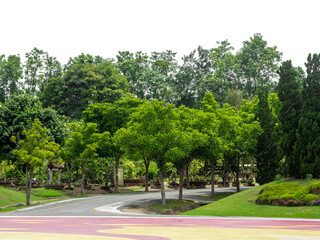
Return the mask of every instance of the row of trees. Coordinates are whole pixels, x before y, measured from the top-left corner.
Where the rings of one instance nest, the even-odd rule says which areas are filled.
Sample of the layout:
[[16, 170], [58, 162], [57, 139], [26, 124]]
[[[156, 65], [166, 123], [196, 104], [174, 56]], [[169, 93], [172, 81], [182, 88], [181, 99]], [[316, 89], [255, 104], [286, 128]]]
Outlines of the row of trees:
[[[191, 161], [203, 161], [211, 167], [212, 183], [216, 163], [222, 162], [224, 170], [234, 172], [238, 176], [240, 163], [255, 163], [258, 171], [257, 180], [260, 184], [272, 181], [276, 174], [303, 178], [308, 174], [319, 176], [318, 144], [319, 140], [318, 119], [320, 81], [319, 70], [319, 55], [310, 55], [307, 60], [307, 78], [301, 68], [294, 68], [289, 60], [280, 65], [281, 53], [274, 47], [269, 47], [260, 34], [256, 34], [249, 41], [245, 41], [242, 48], [235, 54], [228, 41], [219, 42], [217, 48], [209, 49], [198, 48], [183, 58], [181, 65], [176, 61], [174, 52], [168, 51], [160, 53], [154, 52], [149, 56], [144, 53], [119, 52], [116, 62], [112, 60], [83, 54], [72, 59], [64, 66], [45, 52], [37, 49], [26, 54], [26, 63], [22, 65], [19, 56], [0, 57], [1, 106], [0, 111], [0, 140], [1, 160], [16, 161], [17, 156], [22, 157], [15, 150], [22, 148], [32, 124], [42, 123], [50, 140], [60, 145], [60, 150], [54, 159], [62, 158], [68, 168], [69, 180], [76, 167], [81, 169], [83, 188], [86, 169], [93, 161], [99, 161], [100, 167], [112, 159], [117, 170], [121, 159], [124, 155], [135, 161], [143, 161], [147, 177], [150, 163], [156, 164], [162, 181], [169, 168], [176, 168], [179, 174], [181, 183]], [[180, 189], [180, 200], [182, 195], [182, 184]], [[30, 162], [22, 168], [30, 167]]]
[[[234, 53], [234, 49], [227, 40], [217, 43], [217, 47], [210, 49], [205, 49], [200, 46], [189, 54], [183, 57], [179, 64], [176, 58], [176, 53], [171, 51], [159, 52], [153, 52], [149, 55], [142, 52], [133, 53], [126, 51], [119, 52], [115, 60], [82, 54], [75, 58], [71, 58], [67, 64], [62, 66], [56, 58], [52, 57], [46, 52], [35, 48], [30, 52], [26, 54], [26, 62], [22, 64], [19, 55], [0, 56], [0, 99], [3, 103], [12, 94], [18, 92], [24, 92], [40, 98], [45, 107], [51, 106], [61, 114], [80, 120], [82, 111], [91, 103], [112, 102], [118, 100], [129, 92], [141, 99], [149, 100], [156, 99], [171, 103], [177, 106], [183, 105], [193, 108], [199, 108], [206, 92], [212, 92], [221, 106], [225, 102], [241, 105], [242, 98], [249, 99], [256, 95], [259, 88], [268, 86], [271, 90], [275, 89], [278, 77], [277, 72], [281, 59], [281, 54], [276, 47], [269, 47], [261, 34], [256, 34], [249, 40], [243, 42], [243, 46], [238, 52]], [[238, 99], [234, 99], [238, 95]]]

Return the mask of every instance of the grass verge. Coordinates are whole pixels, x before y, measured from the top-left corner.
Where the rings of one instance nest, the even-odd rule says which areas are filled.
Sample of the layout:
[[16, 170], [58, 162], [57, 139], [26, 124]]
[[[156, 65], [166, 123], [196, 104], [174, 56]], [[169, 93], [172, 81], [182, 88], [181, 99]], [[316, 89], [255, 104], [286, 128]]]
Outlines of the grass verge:
[[162, 206], [162, 204], [152, 205], [151, 205], [147, 207], [153, 208], [159, 210], [165, 210], [173, 208], [176, 208], [188, 205], [193, 204], [193, 202], [187, 201], [182, 201], [182, 203], [181, 203], [177, 200], [171, 200], [166, 202], [166, 207]]
[[318, 206], [289, 207], [276, 206], [264, 205], [258, 205], [254, 202], [257, 198], [259, 191], [265, 186], [260, 186], [229, 196], [220, 200], [199, 208], [179, 214], [182, 215], [205, 216], [237, 216], [260, 217], [274, 217], [297, 218], [320, 218], [320, 207]]
[[[5, 207], [4, 208], [0, 210], [0, 212], [6, 212], [15, 210], [20, 208], [27, 207], [25, 206], [18, 206], [20, 207], [11, 206], [9, 205], [14, 205], [24, 203], [26, 202], [26, 193], [23, 191], [19, 191], [16, 189], [10, 189], [2, 187], [0, 187], [0, 208]], [[32, 194], [31, 192], [30, 201], [32, 202], [37, 201], [45, 201], [43, 202], [41, 203], [45, 203], [53, 201], [58, 201], [56, 200], [48, 200], [48, 198], [62, 197], [67, 195], [64, 192], [55, 190], [51, 190], [43, 188], [39, 188], [37, 189], [32, 189]], [[36, 205], [38, 204], [34, 204], [32, 205]]]
[[[9, 188], [0, 187], [0, 207], [10, 205], [26, 202], [26, 196], [25, 192], [21, 192], [16, 190], [7, 189]], [[31, 195], [31, 201], [43, 200], [44, 199], [43, 197]]]

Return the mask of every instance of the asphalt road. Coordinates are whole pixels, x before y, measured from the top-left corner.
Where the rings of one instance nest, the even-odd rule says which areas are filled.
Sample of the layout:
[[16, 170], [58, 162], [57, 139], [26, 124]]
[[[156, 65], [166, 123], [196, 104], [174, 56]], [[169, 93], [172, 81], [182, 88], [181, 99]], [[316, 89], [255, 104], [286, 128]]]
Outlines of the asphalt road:
[[[137, 193], [119, 194], [111, 194], [91, 197], [72, 199], [56, 202], [23, 208], [13, 212], [0, 213], [0, 216], [120, 216], [124, 215], [137, 216], [141, 216], [141, 214], [127, 213], [126, 214], [117, 209], [125, 205], [149, 202], [151, 200], [161, 199], [161, 192], [135, 192]], [[205, 189], [184, 190], [183, 195], [184, 199], [191, 199], [203, 201], [208, 199], [206, 196], [210, 195], [210, 188]], [[166, 199], [178, 199], [178, 190], [166, 191]], [[216, 188], [215, 190], [216, 194], [228, 192], [235, 192], [237, 188]]]

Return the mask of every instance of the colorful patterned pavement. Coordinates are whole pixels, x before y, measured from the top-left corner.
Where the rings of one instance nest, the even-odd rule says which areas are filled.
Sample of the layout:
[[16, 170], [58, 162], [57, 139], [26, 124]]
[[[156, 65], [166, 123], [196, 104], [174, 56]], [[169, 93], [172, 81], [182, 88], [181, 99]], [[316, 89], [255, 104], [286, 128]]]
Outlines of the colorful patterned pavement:
[[191, 239], [195, 240], [206, 239], [210, 240], [219, 239], [227, 240], [230, 239], [250, 239], [254, 240], [271, 239], [298, 240], [306, 239], [309, 240], [320, 240], [320, 221], [314, 220], [303, 220], [238, 218], [130, 218], [108, 217], [0, 217], [0, 240], [30, 239], [35, 240], [54, 240], [58, 239], [69, 240], [97, 240], [101, 239], [114, 240], [126, 240], [130, 239], [141, 240], [165, 240], [170, 239], [174, 240]]

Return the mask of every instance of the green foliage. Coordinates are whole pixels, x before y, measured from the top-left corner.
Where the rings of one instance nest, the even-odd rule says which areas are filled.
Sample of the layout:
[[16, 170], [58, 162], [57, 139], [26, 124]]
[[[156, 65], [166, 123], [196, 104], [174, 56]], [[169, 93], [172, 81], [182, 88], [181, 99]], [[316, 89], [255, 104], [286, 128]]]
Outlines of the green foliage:
[[20, 180], [24, 179], [25, 176], [22, 170], [18, 169], [15, 165], [15, 167], [10, 169], [6, 171], [5, 170], [4, 176], [5, 178], [9, 178], [20, 179]]
[[313, 177], [313, 175], [311, 174], [307, 174], [306, 176], [306, 180], [311, 180]]
[[128, 84], [124, 76], [119, 73], [112, 62], [102, 62], [98, 64], [80, 63], [72, 64], [70, 67], [61, 77], [51, 78], [46, 86], [42, 95], [41, 96], [41, 100], [45, 107], [50, 106], [55, 109], [61, 114], [77, 119], [80, 119], [82, 112], [87, 108], [89, 104], [96, 103], [102, 103], [104, 102], [111, 103], [116, 101], [127, 95]]
[[320, 181], [315, 181], [311, 183], [310, 188], [310, 192], [314, 192], [315, 190], [320, 189]]
[[174, 78], [177, 66], [177, 62], [175, 58], [176, 53], [171, 51], [159, 52], [152, 52], [150, 57], [146, 53], [138, 52], [134, 54], [127, 51], [119, 52], [117, 56], [119, 69], [127, 78], [131, 86], [129, 91], [139, 98], [149, 100], [156, 99], [172, 103], [179, 97], [174, 87], [175, 83]]
[[279, 174], [278, 174], [274, 177], [274, 181], [278, 181], [282, 179], [282, 176]]

